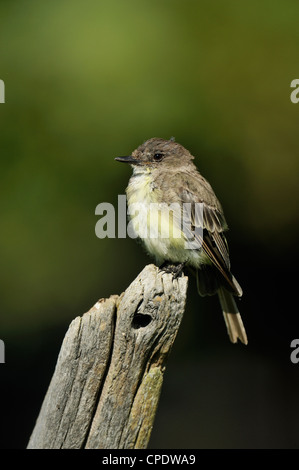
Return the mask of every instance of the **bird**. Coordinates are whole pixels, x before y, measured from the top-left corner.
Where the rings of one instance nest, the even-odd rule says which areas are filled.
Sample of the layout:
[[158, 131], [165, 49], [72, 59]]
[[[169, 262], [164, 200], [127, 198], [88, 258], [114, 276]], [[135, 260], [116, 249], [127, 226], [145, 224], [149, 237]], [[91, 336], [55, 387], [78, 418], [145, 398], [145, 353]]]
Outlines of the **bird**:
[[187, 149], [172, 138], [168, 140], [154, 137], [144, 142], [128, 156], [115, 157], [116, 161], [130, 164], [133, 171], [126, 190], [128, 209], [132, 233], [142, 241], [147, 252], [155, 258], [156, 264], [167, 272], [172, 271], [177, 277], [185, 267], [196, 276], [198, 293], [202, 296], [218, 294], [228, 334], [231, 342], [236, 344], [239, 339], [243, 344], [248, 344], [247, 335], [235, 298], [241, 298], [243, 293], [241, 286], [231, 272], [228, 244], [225, 235], [228, 228], [222, 207], [211, 185], [200, 173], [193, 161], [194, 157]]

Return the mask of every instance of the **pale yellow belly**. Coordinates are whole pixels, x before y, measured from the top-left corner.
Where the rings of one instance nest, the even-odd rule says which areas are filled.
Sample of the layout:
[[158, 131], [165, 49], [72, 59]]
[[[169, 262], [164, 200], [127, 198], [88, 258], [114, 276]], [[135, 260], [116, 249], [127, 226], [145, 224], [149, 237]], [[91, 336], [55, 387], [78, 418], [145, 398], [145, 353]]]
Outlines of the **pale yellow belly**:
[[179, 204], [172, 206], [172, 210], [168, 210], [168, 206], [162, 202], [163, 198], [161, 192], [152, 183], [151, 174], [142, 174], [131, 178], [127, 191], [128, 208], [128, 212], [130, 219], [128, 226], [128, 234], [133, 238], [139, 237], [143, 242], [147, 251], [155, 257], [158, 264], [166, 260], [175, 263], [185, 262], [194, 266], [198, 266], [204, 262], [204, 258], [201, 249], [192, 249], [188, 248], [189, 244], [186, 243], [186, 237], [181, 228], [180, 217], [181, 209]]

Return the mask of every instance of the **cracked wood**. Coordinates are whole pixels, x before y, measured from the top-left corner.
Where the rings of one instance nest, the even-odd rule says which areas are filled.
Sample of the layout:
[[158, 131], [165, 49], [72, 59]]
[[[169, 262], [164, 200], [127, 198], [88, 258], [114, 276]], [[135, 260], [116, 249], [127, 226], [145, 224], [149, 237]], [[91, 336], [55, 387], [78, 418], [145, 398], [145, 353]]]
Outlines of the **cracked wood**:
[[165, 365], [180, 325], [184, 312], [187, 290], [188, 278], [184, 276], [174, 279], [173, 275], [160, 271], [155, 265], [147, 265], [122, 295], [100, 300], [91, 310], [72, 322], [62, 344], [55, 370], [27, 448], [87, 448], [120, 449], [147, 448], [157, 408], [164, 376]]

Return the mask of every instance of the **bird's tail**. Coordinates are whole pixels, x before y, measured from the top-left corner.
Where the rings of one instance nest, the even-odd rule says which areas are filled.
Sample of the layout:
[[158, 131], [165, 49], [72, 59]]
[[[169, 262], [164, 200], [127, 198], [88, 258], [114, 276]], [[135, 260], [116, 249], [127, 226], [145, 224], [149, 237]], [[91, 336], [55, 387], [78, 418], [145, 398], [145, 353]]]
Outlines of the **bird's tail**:
[[223, 313], [224, 318], [230, 339], [233, 343], [236, 343], [238, 339], [244, 344], [248, 344], [247, 336], [243, 322], [237, 306], [235, 301], [233, 295], [229, 292], [223, 287], [218, 288], [218, 294]]

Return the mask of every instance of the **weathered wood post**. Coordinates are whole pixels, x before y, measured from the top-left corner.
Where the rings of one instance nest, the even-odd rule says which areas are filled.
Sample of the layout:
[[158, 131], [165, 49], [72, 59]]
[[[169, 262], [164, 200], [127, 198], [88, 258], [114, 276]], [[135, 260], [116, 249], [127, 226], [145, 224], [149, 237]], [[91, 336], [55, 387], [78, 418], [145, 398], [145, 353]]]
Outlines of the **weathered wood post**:
[[144, 269], [121, 296], [112, 296], [108, 299], [101, 299], [84, 315], [73, 320], [64, 339], [52, 379], [28, 445], [28, 449], [55, 448], [138, 449], [147, 448], [160, 395], [166, 360], [170, 352], [181, 322], [185, 306], [188, 278], [184, 276], [176, 278], [171, 274], [163, 272], [153, 265], [148, 265]]

